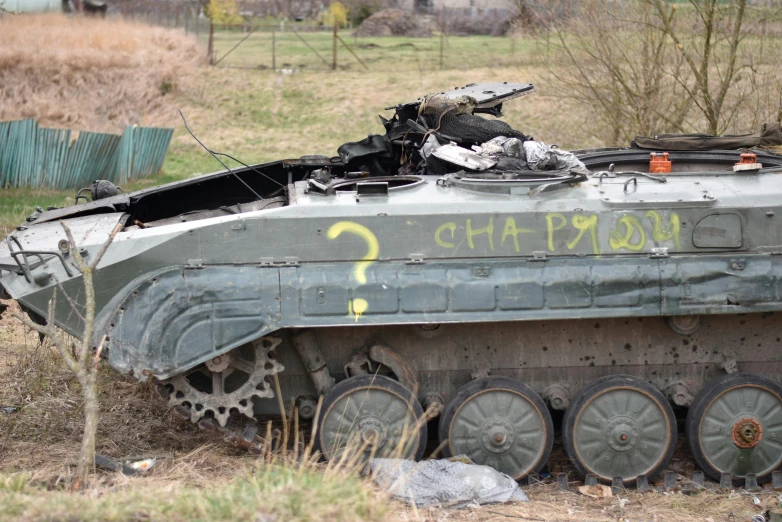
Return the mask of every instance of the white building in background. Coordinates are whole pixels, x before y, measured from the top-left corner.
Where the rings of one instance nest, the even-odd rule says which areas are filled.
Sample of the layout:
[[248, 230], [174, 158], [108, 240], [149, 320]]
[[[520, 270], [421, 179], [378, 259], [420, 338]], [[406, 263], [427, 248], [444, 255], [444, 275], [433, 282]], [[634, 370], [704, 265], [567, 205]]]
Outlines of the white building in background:
[[404, 10], [422, 12], [438, 12], [446, 10], [451, 10], [464, 13], [467, 12], [473, 12], [477, 13], [496, 10], [505, 12], [510, 10], [514, 5], [513, 0], [391, 0], [386, 2], [391, 6]]
[[37, 13], [55, 11], [62, 12], [63, 8], [63, 4], [62, 0], [0, 0], [0, 10], [6, 12], [15, 14], [26, 13]]

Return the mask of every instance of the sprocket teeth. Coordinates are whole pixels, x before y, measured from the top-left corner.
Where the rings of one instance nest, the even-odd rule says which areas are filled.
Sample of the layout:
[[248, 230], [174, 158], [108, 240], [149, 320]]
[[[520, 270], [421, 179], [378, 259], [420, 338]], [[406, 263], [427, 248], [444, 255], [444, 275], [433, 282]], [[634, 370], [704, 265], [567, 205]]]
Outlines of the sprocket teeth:
[[168, 405], [173, 408], [180, 407], [186, 403], [190, 406], [190, 421], [198, 424], [209, 412], [220, 427], [225, 427], [233, 410], [237, 411], [252, 419], [254, 415], [253, 398], [263, 399], [275, 397], [274, 388], [270, 382], [266, 382], [266, 378], [277, 373], [284, 371], [284, 366], [267, 355], [281, 345], [282, 339], [277, 337], [264, 337], [251, 342], [255, 352], [254, 372], [249, 375], [248, 380], [237, 389], [230, 393], [221, 395], [219, 399], [215, 398], [212, 394], [197, 389], [192, 386], [184, 374], [179, 374], [164, 382], [171, 385], [173, 389], [169, 396]]

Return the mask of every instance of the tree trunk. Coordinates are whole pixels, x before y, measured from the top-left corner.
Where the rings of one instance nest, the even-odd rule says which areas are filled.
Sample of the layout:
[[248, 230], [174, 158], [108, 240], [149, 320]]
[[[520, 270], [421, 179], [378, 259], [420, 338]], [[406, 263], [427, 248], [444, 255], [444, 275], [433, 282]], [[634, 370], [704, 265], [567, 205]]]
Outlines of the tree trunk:
[[87, 476], [94, 464], [96, 436], [99, 418], [99, 407], [97, 385], [97, 370], [90, 366], [81, 368], [77, 376], [82, 389], [82, 393], [84, 400], [84, 415], [85, 423], [77, 467], [72, 489], [77, 490], [86, 484]]

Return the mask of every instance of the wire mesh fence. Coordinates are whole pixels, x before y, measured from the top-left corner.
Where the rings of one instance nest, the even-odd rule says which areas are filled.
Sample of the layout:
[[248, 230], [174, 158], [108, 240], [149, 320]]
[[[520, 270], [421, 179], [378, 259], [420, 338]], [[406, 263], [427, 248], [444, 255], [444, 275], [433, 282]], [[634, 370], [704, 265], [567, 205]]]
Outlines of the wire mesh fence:
[[529, 39], [506, 37], [499, 38], [483, 35], [464, 38], [436, 32], [431, 37], [417, 38], [399, 36], [357, 37], [349, 29], [318, 26], [267, 24], [255, 26], [249, 24], [236, 26], [213, 26], [211, 34], [207, 27], [198, 34], [211, 63], [219, 67], [261, 69], [325, 70], [329, 69], [386, 71], [393, 70], [410, 73], [441, 69], [467, 69], [519, 65], [520, 61], [529, 58], [524, 49], [530, 45]]
[[[270, 2], [237, 2], [243, 22], [233, 25], [214, 24], [203, 14], [202, 3], [186, 0], [173, 0], [165, 2], [142, 0], [128, 0], [114, 4], [122, 16], [165, 27], [178, 28], [196, 37], [202, 45], [207, 59], [219, 67], [271, 70], [287, 69], [306, 70], [353, 69], [386, 70], [390, 67], [399, 67], [412, 72], [439, 69], [461, 69], [517, 65], [529, 40], [504, 35], [514, 13], [509, 9], [456, 8], [415, 14], [425, 26], [431, 29], [429, 37], [392, 36], [357, 36], [355, 27], [351, 23], [337, 28], [319, 23], [312, 17], [299, 21], [286, 17], [279, 18]], [[483, 29], [476, 34], [464, 24]]]

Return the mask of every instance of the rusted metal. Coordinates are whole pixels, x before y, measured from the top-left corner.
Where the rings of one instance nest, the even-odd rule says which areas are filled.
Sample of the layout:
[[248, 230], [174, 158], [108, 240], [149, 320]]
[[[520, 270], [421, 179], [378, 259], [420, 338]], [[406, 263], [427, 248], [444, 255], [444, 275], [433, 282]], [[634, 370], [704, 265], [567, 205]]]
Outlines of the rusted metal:
[[416, 375], [409, 363], [392, 350], [381, 345], [377, 344], [370, 347], [369, 354], [370, 359], [387, 367], [392, 371], [399, 381], [411, 390], [418, 390], [418, 384]]
[[734, 443], [737, 447], [747, 449], [753, 448], [761, 441], [763, 430], [761, 425], [755, 418], [743, 418], [736, 421], [731, 431], [731, 436]]
[[734, 172], [738, 172], [755, 171], [760, 170], [763, 166], [762, 164], [757, 162], [757, 154], [753, 153], [742, 153], [739, 162], [734, 165], [733, 170]]
[[233, 412], [238, 412], [250, 418], [254, 417], [253, 398], [271, 398], [275, 395], [268, 381], [268, 377], [285, 369], [273, 357], [273, 351], [281, 343], [281, 339], [274, 337], [263, 337], [234, 350], [228, 354], [222, 354], [205, 362], [203, 366], [197, 367], [189, 372], [175, 376], [162, 382], [170, 389], [168, 404], [173, 407], [188, 405], [191, 421], [197, 423], [209, 414], [222, 427], [226, 426]]
[[312, 330], [301, 330], [292, 335], [292, 342], [296, 350], [312, 380], [317, 394], [324, 394], [334, 385], [335, 381], [331, 376], [324, 357]]

